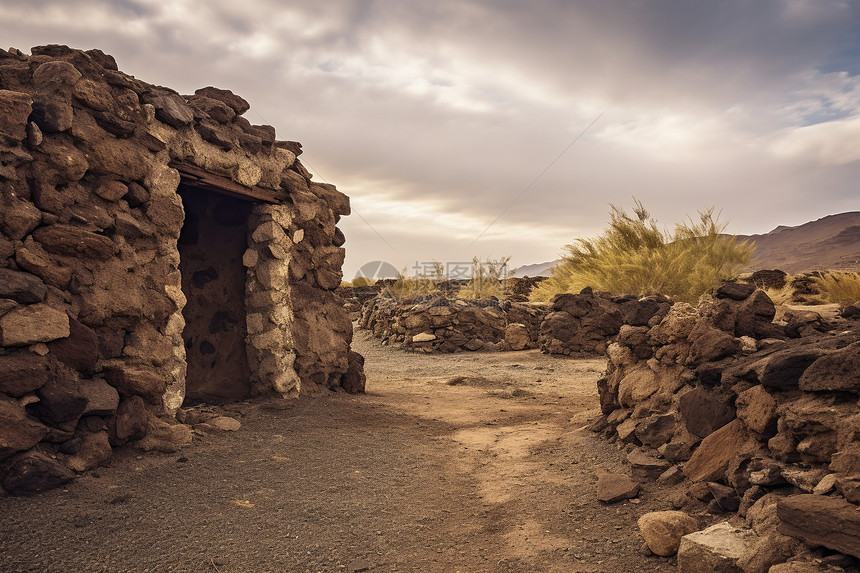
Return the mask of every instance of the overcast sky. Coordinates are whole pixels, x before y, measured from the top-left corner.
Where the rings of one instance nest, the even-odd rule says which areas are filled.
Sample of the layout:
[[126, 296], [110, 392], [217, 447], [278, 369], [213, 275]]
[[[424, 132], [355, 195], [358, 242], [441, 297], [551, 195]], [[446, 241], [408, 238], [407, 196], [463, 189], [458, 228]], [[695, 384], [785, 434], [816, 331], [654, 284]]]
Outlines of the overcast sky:
[[611, 203], [630, 210], [635, 195], [666, 228], [706, 207], [716, 207], [731, 233], [754, 234], [860, 208], [860, 0], [486, 0], [341, 0], [327, 1], [259, 0], [3, 0], [0, 12], [3, 41], [24, 51], [50, 42], [103, 50], [116, 58], [122, 72], [187, 93], [207, 85], [234, 90], [252, 104], [247, 119], [276, 126], [279, 138], [302, 141], [305, 151], [301, 159], [319, 179], [330, 182], [352, 197], [353, 215], [340, 222], [347, 237], [346, 279], [365, 262], [381, 259], [411, 270], [416, 261], [453, 262], [510, 256], [512, 266], [553, 260], [572, 239], [600, 234]]

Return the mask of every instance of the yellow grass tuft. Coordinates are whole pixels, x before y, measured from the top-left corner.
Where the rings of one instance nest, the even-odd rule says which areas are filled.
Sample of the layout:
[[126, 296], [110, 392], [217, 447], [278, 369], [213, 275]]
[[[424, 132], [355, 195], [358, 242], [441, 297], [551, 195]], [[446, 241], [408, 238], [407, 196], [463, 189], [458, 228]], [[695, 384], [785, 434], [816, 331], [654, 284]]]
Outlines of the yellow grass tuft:
[[699, 220], [678, 224], [672, 234], [659, 230], [656, 222], [637, 200], [633, 218], [616, 206], [611, 206], [609, 229], [596, 239], [579, 239], [573, 244], [565, 246], [567, 253], [552, 271], [552, 276], [538, 285], [531, 295], [532, 301], [546, 301], [559, 293], [575, 293], [587, 287], [616, 294], [633, 294], [637, 295], [662, 294], [679, 301], [695, 303], [704, 294], [714, 289], [727, 280], [735, 278], [742, 267], [747, 264], [753, 250], [753, 245], [723, 234], [725, 226], [718, 224], [713, 208], [699, 213]]
[[860, 302], [860, 273], [852, 272], [829, 272], [813, 278], [821, 297], [829, 302], [844, 305], [849, 305]]

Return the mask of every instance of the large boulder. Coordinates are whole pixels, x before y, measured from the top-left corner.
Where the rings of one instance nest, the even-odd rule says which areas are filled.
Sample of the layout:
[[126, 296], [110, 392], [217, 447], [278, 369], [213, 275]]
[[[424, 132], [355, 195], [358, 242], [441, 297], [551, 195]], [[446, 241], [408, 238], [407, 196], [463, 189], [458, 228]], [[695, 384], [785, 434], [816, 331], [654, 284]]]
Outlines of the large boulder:
[[0, 346], [26, 346], [41, 342], [48, 342], [69, 336], [70, 332], [69, 319], [68, 315], [43, 303], [17, 308], [0, 316]]
[[743, 573], [737, 562], [748, 553], [750, 548], [755, 541], [756, 537], [752, 531], [736, 528], [727, 522], [723, 522], [712, 526], [704, 530], [689, 534], [682, 537], [678, 552], [678, 573]]
[[58, 461], [41, 452], [29, 451], [17, 455], [4, 462], [0, 472], [3, 476], [1, 481], [3, 489], [12, 495], [31, 495], [53, 489], [70, 482], [75, 476], [74, 472]]

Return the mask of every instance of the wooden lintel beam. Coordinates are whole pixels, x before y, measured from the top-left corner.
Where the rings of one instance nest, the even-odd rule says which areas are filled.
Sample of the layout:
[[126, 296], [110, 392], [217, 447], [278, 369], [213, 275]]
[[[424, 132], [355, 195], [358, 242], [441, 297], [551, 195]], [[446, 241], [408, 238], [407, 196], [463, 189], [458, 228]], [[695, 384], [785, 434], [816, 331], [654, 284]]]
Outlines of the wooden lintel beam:
[[176, 161], [171, 161], [168, 165], [180, 172], [182, 184], [230, 196], [249, 201], [276, 204], [282, 203], [287, 197], [286, 192], [265, 189], [258, 186], [248, 187], [241, 185], [226, 177], [214, 174], [188, 163]]

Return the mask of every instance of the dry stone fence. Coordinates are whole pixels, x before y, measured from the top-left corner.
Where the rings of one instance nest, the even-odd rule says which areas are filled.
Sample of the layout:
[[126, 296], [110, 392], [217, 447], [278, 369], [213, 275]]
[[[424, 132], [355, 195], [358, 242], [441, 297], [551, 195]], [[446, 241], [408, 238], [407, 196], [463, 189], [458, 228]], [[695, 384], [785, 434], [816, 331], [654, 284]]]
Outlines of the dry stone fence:
[[[688, 495], [708, 503], [711, 513], [737, 512], [746, 517], [749, 528], [719, 525], [683, 539], [678, 557], [680, 571], [764, 571], [816, 546], [860, 559], [860, 323], [856, 320], [835, 319], [828, 321], [809, 311], [788, 313], [784, 323], [774, 323], [775, 307], [765, 293], [748, 284], [728, 284], [718, 290], [713, 301], [696, 307], [675, 303], [659, 323], [640, 326], [622, 326], [616, 340], [607, 347], [608, 372], [598, 384], [603, 415], [593, 428], [626, 445], [634, 478], [655, 479], [667, 484], [688, 482]], [[797, 571], [843, 570], [810, 568]]]
[[350, 351], [351, 323], [335, 290], [340, 285], [345, 239], [336, 223], [350, 212], [349, 199], [331, 185], [315, 182], [299, 160], [300, 143], [278, 140], [272, 126], [252, 124], [243, 116], [250, 104], [228, 90], [206, 87], [186, 96], [121, 73], [112, 57], [97, 50], [83, 51], [52, 45], [33, 48], [32, 54], [0, 50], [0, 483], [10, 493], [30, 493], [60, 484], [79, 472], [108, 460], [112, 448], [131, 443], [146, 449], [170, 449], [191, 439], [190, 430], [172, 418], [184, 401], [224, 402], [268, 393], [286, 396], [317, 387], [363, 390], [362, 358]]

